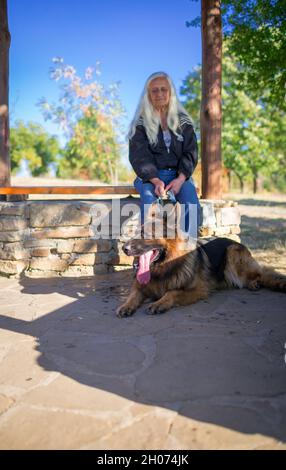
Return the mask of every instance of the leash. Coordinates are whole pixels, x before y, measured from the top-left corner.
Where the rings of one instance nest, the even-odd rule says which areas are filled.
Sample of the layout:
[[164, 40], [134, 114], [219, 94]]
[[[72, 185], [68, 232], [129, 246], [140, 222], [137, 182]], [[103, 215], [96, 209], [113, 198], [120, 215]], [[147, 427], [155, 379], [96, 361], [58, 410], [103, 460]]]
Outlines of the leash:
[[166, 195], [157, 197], [157, 203], [161, 205], [162, 207], [167, 202], [171, 202], [172, 204], [176, 204], [176, 199], [174, 194], [172, 190], [168, 190], [166, 193]]
[[[158, 196], [156, 200], [157, 204], [158, 204], [163, 207], [166, 203], [171, 202], [172, 204], [176, 204], [176, 202], [177, 202], [174, 194], [172, 190], [168, 190], [165, 194], [164, 196]], [[138, 270], [139, 264], [138, 262], [133, 262], [133, 271], [135, 272]]]

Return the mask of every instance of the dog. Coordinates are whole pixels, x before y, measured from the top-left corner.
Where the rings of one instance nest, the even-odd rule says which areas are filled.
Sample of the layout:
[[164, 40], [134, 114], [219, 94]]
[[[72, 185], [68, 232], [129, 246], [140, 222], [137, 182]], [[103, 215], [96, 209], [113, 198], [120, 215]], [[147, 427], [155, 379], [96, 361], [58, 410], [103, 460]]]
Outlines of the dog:
[[[123, 246], [123, 250], [127, 256], [134, 256], [138, 266], [137, 272], [128, 299], [116, 311], [117, 317], [127, 317], [133, 314], [146, 299], [154, 300], [148, 307], [147, 313], [152, 314], [162, 313], [176, 306], [185, 306], [207, 298], [209, 294], [217, 289], [238, 288], [246, 288], [252, 290], [256, 290], [263, 287], [282, 292], [286, 292], [286, 277], [269, 267], [262, 266], [254, 259], [246, 246], [228, 238], [216, 238], [206, 242], [195, 240], [188, 241], [188, 246], [186, 250], [186, 240], [178, 229], [173, 238], [166, 237], [166, 230], [168, 226], [164, 218], [163, 236], [156, 238], [153, 223], [158, 214], [158, 205], [153, 204], [149, 219], [141, 228], [141, 237], [126, 242]], [[179, 203], [173, 207], [179, 219]]]

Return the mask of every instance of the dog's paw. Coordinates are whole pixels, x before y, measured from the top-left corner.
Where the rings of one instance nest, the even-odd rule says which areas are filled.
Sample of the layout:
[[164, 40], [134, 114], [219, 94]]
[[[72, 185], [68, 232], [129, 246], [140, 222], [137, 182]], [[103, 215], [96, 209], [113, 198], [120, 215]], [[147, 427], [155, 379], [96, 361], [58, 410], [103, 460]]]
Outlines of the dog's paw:
[[130, 306], [126, 305], [123, 304], [123, 305], [119, 307], [116, 311], [116, 316], [120, 318], [131, 316], [135, 311], [135, 309], [129, 305]]
[[147, 308], [147, 314], [152, 315], [153, 315], [166, 312], [169, 308], [167, 305], [159, 302], [153, 302], [155, 303], [151, 303]]
[[260, 285], [259, 280], [254, 280], [250, 282], [249, 282], [247, 286], [248, 289], [254, 291], [260, 289], [261, 286]]

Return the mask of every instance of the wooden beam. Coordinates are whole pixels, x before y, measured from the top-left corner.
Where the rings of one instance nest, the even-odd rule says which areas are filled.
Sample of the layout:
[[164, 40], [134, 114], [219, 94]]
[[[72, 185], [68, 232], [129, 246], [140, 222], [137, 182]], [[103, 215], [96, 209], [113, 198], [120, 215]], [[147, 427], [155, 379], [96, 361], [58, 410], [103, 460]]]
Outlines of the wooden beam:
[[221, 9], [221, 0], [202, 0], [202, 91], [201, 114], [201, 147], [202, 169], [202, 197], [206, 199], [220, 199], [222, 194], [222, 178], [221, 151], [221, 125], [222, 121], [221, 100], [222, 51], [222, 32]]
[[8, 25], [7, 4], [7, 0], [0, 0], [0, 185], [10, 185], [10, 169], [9, 146], [9, 58], [10, 36]]
[[138, 194], [137, 190], [132, 186], [121, 186], [36, 186], [12, 186], [8, 187], [4, 186], [0, 187], [0, 194], [8, 195], [25, 194], [91, 194], [96, 194], [100, 195], [109, 194], [115, 195], [116, 194]]

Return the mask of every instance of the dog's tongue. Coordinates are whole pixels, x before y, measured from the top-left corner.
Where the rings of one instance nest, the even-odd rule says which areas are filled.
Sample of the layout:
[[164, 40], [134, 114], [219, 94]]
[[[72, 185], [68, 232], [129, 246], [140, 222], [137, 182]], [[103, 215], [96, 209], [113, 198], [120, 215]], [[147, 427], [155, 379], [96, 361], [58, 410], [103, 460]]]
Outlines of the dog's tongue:
[[142, 284], [146, 284], [150, 281], [151, 277], [150, 268], [150, 262], [153, 251], [151, 250], [144, 254], [139, 257], [139, 267], [137, 271], [136, 277], [139, 283]]

